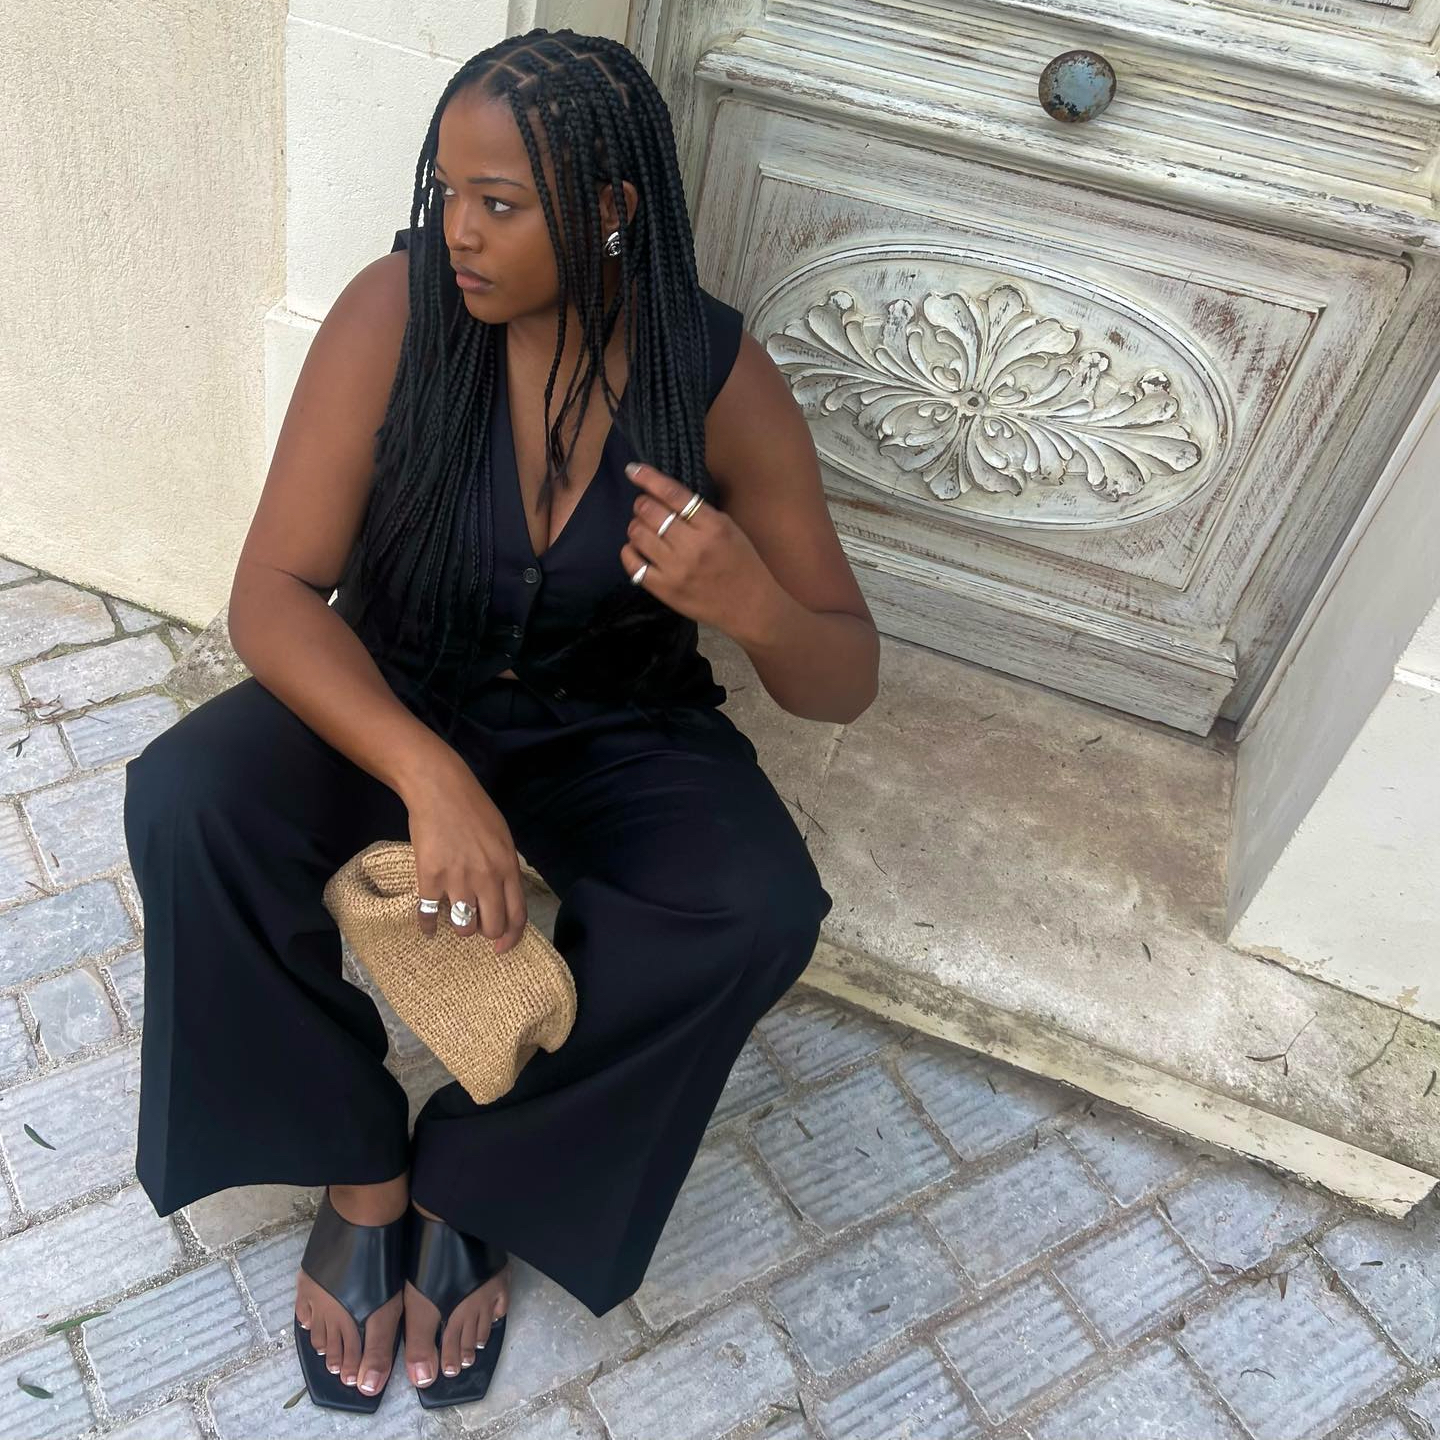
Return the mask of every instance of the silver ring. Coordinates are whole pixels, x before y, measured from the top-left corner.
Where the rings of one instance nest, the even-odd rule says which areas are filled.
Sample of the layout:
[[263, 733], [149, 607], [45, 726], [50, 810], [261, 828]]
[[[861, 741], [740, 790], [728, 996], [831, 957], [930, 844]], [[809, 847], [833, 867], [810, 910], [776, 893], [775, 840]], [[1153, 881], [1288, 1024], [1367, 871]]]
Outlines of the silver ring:
[[663, 537], [672, 523], [679, 518], [678, 513], [671, 511], [658, 527], [657, 532], [657, 537]]
[[421, 914], [432, 915], [439, 913], [441, 902], [437, 899], [429, 899], [421, 898], [418, 902], [418, 909]]
[[699, 493], [695, 491], [679, 513], [679, 518], [688, 521], [704, 502]]
[[474, 909], [466, 901], [458, 900], [452, 903], [450, 914], [451, 923], [459, 927], [465, 926], [474, 917]]
[[637, 585], [641, 584], [649, 567], [649, 561], [641, 564], [635, 572], [630, 577], [631, 583]]

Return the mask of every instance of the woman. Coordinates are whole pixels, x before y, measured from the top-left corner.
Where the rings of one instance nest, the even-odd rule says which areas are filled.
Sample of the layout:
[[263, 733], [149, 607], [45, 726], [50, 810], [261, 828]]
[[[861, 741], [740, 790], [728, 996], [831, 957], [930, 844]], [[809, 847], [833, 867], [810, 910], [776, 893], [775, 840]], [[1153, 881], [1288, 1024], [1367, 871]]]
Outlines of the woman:
[[[252, 677], [189, 713], [127, 766], [126, 834], [147, 920], [147, 984], [137, 1172], [160, 1215], [227, 1186], [272, 1182], [327, 1186], [296, 1282], [297, 1350], [316, 1403], [373, 1411], [389, 1378], [403, 1325], [406, 1370], [427, 1406], [480, 1398], [492, 1374], [507, 1307], [508, 1253], [518, 1254], [602, 1315], [637, 1288], [734, 1060], [754, 1023], [800, 975], [832, 900], [749, 741], [717, 707], [726, 696], [695, 647], [699, 621], [735, 638], [780, 706], [813, 720], [853, 721], [877, 692], [878, 637], [828, 516], [810, 435], [782, 377], [732, 308], [700, 289], [667, 108], [636, 58], [616, 41], [540, 29], [499, 44], [463, 65], [440, 98], [420, 156], [409, 228], [337, 298], [308, 352], [235, 576], [228, 621]], [[387, 1036], [372, 1000], [342, 976], [340, 938], [321, 901], [325, 880], [375, 839], [409, 839], [418, 864], [417, 924], [514, 945], [527, 921], [518, 849], [560, 898], [554, 938], [576, 978], [578, 1018], [564, 1046], [531, 1059], [510, 1094], [479, 1106], [454, 1082], [431, 1094], [408, 1135], [406, 1095], [383, 1064]]]

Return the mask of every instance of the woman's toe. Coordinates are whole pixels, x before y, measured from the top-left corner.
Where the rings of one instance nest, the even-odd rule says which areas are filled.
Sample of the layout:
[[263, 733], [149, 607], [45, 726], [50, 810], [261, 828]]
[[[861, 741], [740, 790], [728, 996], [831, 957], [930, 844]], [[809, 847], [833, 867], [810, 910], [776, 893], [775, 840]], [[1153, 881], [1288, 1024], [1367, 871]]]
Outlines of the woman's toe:
[[460, 1345], [459, 1336], [460, 1326], [452, 1324], [449, 1328], [449, 1333], [442, 1339], [441, 1358], [441, 1365], [444, 1375], [452, 1377], [459, 1374], [460, 1366]]
[[367, 1395], [377, 1394], [385, 1386], [391, 1368], [395, 1330], [401, 1313], [398, 1303], [391, 1301], [367, 1321], [364, 1349], [359, 1362], [357, 1382], [358, 1388]]
[[413, 1384], [422, 1388], [432, 1384], [435, 1378], [435, 1360], [433, 1356], [418, 1356], [412, 1360], [407, 1356], [407, 1372]]
[[424, 1386], [433, 1383], [437, 1373], [438, 1358], [433, 1346], [427, 1348], [421, 1341], [411, 1341], [407, 1324], [405, 1347], [405, 1359], [406, 1369], [412, 1383], [418, 1386]]

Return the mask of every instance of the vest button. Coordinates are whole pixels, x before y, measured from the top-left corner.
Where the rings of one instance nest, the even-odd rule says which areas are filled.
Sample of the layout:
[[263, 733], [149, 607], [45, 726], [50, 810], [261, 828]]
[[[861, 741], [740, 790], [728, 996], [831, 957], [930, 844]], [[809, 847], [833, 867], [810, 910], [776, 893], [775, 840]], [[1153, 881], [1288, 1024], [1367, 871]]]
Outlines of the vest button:
[[553, 691], [553, 698], [557, 700], [562, 700], [566, 698], [568, 691], [564, 687], [560, 687]]
[[540, 579], [540, 572], [535, 566], [529, 566], [524, 569], [522, 573], [522, 578], [526, 584], [534, 584]]

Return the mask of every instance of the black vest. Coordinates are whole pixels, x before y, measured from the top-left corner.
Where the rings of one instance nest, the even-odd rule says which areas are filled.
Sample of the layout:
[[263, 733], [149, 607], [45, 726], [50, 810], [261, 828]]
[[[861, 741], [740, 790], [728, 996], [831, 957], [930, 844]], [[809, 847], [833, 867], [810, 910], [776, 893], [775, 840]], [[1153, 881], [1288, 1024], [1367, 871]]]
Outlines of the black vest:
[[[637, 458], [619, 425], [612, 422], [597, 470], [559, 534], [541, 557], [533, 553], [516, 468], [504, 344], [498, 349], [497, 382], [487, 441], [490, 451], [495, 569], [487, 622], [469, 682], [475, 687], [511, 668], [520, 681], [562, 711], [568, 702], [638, 703], [643, 706], [720, 705], [727, 697], [698, 648], [698, 625], [631, 583], [620, 560], [638, 489], [624, 474], [624, 465]], [[712, 405], [729, 374], [741, 343], [742, 313], [702, 289], [710, 339], [708, 403]], [[382, 631], [392, 638], [405, 632], [407, 624], [383, 599], [366, 618], [365, 641]], [[384, 666], [397, 690], [412, 690], [421, 659], [417, 648]], [[357, 580], [346, 580], [334, 606], [353, 625], [358, 606]], [[623, 422], [632, 390], [627, 384], [616, 413]], [[404, 248], [408, 232], [398, 232], [395, 249]]]

